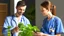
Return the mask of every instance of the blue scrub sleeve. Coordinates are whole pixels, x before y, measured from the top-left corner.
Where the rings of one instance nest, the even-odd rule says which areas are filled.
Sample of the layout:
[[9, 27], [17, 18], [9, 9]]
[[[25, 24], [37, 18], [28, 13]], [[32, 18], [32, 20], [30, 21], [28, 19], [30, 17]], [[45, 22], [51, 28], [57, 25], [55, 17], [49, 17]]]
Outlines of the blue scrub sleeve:
[[46, 19], [43, 20], [42, 28], [39, 30], [44, 33], [44, 32], [47, 33], [45, 29], [44, 30], [44, 26]]
[[56, 21], [57, 26], [56, 27], [56, 34], [59, 34], [64, 33], [63, 23], [62, 23], [61, 19], [60, 19]]
[[2, 33], [5, 35], [7, 35], [7, 31], [8, 23], [7, 17], [4, 22], [3, 29], [2, 28]]
[[27, 18], [26, 24], [30, 24], [30, 22]]
[[45, 32], [46, 32], [43, 27], [39, 30], [44, 33]]

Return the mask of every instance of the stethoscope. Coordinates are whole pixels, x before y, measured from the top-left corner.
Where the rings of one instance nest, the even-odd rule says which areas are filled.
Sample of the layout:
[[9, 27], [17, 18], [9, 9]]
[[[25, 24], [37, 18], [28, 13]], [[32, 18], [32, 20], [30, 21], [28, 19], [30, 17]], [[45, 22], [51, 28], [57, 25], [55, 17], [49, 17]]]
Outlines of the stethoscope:
[[[11, 26], [14, 27], [13, 24], [12, 20], [13, 21], [14, 21], [17, 27], [17, 23], [16, 20], [12, 19], [16, 16], [12, 15], [11, 18], [12, 16], [11, 22]], [[22, 19], [21, 17], [21, 21], [22, 23]]]

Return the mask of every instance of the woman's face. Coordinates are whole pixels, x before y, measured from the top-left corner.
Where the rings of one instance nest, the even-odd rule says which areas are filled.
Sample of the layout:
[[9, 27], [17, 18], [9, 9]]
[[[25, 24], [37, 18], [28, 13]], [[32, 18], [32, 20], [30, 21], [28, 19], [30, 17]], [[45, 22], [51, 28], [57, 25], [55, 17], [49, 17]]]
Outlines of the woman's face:
[[43, 16], [47, 16], [49, 11], [45, 8], [41, 6], [40, 9]]

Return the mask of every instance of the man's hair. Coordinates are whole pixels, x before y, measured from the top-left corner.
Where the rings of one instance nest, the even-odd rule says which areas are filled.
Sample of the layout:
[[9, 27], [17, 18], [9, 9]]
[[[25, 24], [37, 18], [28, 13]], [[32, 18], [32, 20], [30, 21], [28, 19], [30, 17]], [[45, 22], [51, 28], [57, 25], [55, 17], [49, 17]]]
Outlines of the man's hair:
[[17, 6], [15, 7], [22, 6], [26, 6], [26, 5], [25, 1], [18, 1]]

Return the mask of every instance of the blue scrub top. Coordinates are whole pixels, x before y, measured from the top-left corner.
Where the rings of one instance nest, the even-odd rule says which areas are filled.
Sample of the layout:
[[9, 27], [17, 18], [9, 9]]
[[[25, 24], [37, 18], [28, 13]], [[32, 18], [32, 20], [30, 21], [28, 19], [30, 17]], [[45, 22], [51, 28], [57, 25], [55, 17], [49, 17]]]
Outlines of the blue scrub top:
[[43, 21], [43, 24], [41, 29], [41, 33], [42, 32], [46, 34], [54, 35], [64, 33], [64, 32], [63, 24], [60, 18], [56, 16], [54, 17], [49, 20], [48, 21], [46, 17]]
[[[9, 30], [11, 30], [15, 28], [17, 26], [16, 17], [17, 16], [12, 15], [14, 16], [10, 16], [6, 17], [3, 27], [3, 30], [2, 31], [5, 36], [7, 33], [7, 29], [5, 29], [9, 26], [13, 27]], [[25, 25], [30, 24], [30, 22], [26, 17], [22, 15], [21, 20], [21, 22]]]

